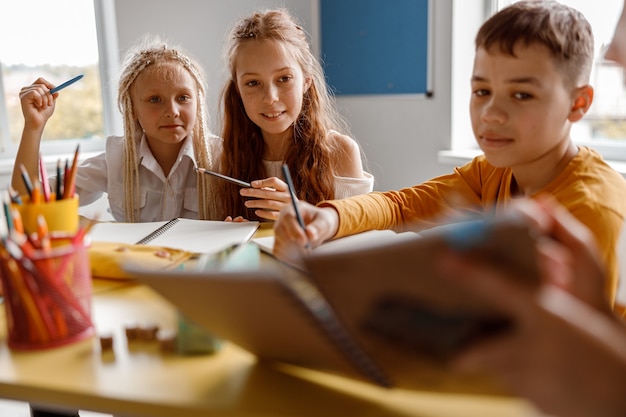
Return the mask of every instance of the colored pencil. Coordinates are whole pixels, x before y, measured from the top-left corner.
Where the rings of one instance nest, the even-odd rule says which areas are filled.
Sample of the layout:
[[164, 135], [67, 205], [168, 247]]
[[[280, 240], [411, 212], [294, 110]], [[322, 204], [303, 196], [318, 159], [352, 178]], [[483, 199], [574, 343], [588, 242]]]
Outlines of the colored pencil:
[[64, 179], [63, 174], [61, 166], [61, 159], [58, 159], [56, 169], [56, 176], [57, 174], [56, 183], [56, 189], [55, 191], [57, 200], [61, 200], [63, 197], [63, 188], [62, 190]]
[[243, 187], [250, 188], [251, 184], [247, 182], [227, 176], [227, 175], [222, 174], [202, 168], [195, 168], [198, 172], [214, 176], [221, 179], [225, 180], [240, 186]]
[[21, 175], [28, 195], [32, 198], [32, 194], [33, 186], [29, 176], [28, 172], [23, 164], [20, 164]]
[[69, 178], [66, 178], [66, 183], [64, 193], [64, 198], [71, 198], [74, 196], [75, 188], [75, 183], [76, 175], [78, 164], [78, 159], [80, 144], [78, 144], [75, 151], [74, 156], [71, 167], [69, 173]]
[[81, 79], [85, 75], [81, 74], [51, 89], [49, 93], [54, 94], [67, 87]]
[[46, 170], [45, 163], [40, 154], [39, 161], [39, 171], [42, 190], [45, 203], [50, 201], [50, 192], [51, 192], [48, 178]]

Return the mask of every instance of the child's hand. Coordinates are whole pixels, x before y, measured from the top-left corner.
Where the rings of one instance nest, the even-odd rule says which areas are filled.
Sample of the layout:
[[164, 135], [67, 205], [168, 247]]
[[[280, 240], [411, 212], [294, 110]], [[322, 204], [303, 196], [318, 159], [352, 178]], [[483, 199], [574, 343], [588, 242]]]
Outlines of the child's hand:
[[306, 253], [310, 249], [315, 248], [336, 235], [339, 224], [339, 218], [335, 209], [330, 207], [318, 207], [303, 201], [299, 201], [298, 207], [304, 223], [306, 230], [303, 230], [296, 215], [293, 205], [289, 204], [285, 209], [280, 212], [280, 216], [278, 220], [274, 225], [274, 229], [275, 239], [273, 249], [273, 253], [277, 258], [289, 263], [297, 265], [302, 254]]
[[285, 182], [276, 177], [272, 177], [262, 180], [256, 180], [251, 182], [252, 188], [241, 188], [240, 195], [247, 197], [253, 197], [245, 202], [246, 207], [255, 209], [255, 214], [261, 218], [269, 220], [276, 220], [281, 209], [286, 206], [291, 204], [291, 200], [287, 185]]
[[231, 216], [227, 216], [224, 221], [225, 222], [249, 222], [249, 220], [241, 216], [238, 216], [234, 218]]
[[[469, 346], [450, 366], [457, 371], [470, 373], [487, 371], [514, 393], [530, 400], [549, 415], [572, 416], [620, 415], [614, 411], [626, 409], [626, 401], [621, 389], [626, 383], [626, 357], [623, 352], [626, 336], [623, 326], [615, 317], [602, 313], [558, 287], [548, 283], [535, 293], [513, 282], [503, 271], [484, 265], [478, 265], [470, 259], [449, 257], [442, 260], [449, 277], [470, 295], [480, 297], [481, 302], [509, 316], [513, 324], [510, 330]], [[568, 382], [564, 383], [563, 375], [567, 375]]]
[[25, 121], [25, 127], [36, 128], [42, 128], [53, 113], [55, 108], [55, 101], [58, 94], [50, 94], [50, 89], [55, 87], [53, 84], [42, 78], [38, 78], [32, 85], [24, 87], [20, 90], [20, 96], [21, 106]]

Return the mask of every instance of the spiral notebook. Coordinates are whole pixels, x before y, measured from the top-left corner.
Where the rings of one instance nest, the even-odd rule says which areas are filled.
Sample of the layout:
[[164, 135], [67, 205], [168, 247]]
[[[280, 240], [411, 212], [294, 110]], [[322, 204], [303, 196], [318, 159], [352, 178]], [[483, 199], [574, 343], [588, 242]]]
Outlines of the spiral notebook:
[[231, 246], [247, 242], [259, 227], [259, 222], [231, 222], [200, 220], [184, 218], [176, 218], [169, 221], [133, 223], [113, 222], [97, 223], [91, 230], [90, 235], [93, 242], [113, 242], [127, 244], [146, 244], [183, 250], [194, 253], [216, 253]]
[[508, 321], [462, 291], [452, 287], [438, 276], [433, 262], [437, 252], [460, 242], [475, 254], [497, 262], [502, 261], [527, 272], [528, 283], [534, 285], [538, 280], [534, 259], [534, 239], [524, 227], [506, 224], [488, 233], [483, 241], [476, 238], [477, 228], [464, 229], [463, 233], [443, 231], [411, 239], [404, 237], [395, 242], [387, 241], [378, 247], [313, 255], [306, 259], [307, 274], [277, 263], [271, 268], [237, 271], [147, 271], [136, 266], [129, 271], [137, 280], [150, 286], [174, 304], [186, 315], [215, 334], [267, 360], [334, 373], [387, 387], [475, 393], [502, 393], [501, 388], [484, 375], [461, 375], [448, 370], [445, 363], [461, 349], [476, 339], [508, 329]]

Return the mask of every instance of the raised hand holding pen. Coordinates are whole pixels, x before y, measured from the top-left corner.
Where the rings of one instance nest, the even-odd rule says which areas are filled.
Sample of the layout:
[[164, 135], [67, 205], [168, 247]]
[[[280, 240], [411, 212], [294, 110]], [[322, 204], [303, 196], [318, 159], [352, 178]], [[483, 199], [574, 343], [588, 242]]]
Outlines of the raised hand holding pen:
[[299, 213], [305, 228], [300, 225], [294, 207], [289, 206], [281, 210], [279, 217], [274, 226], [275, 239], [273, 249], [273, 253], [277, 258], [289, 263], [298, 264], [302, 255], [307, 252], [307, 244], [312, 249], [331, 239], [336, 233], [338, 229], [338, 215], [334, 209], [327, 207], [321, 208], [304, 201], [299, 201], [297, 205]]
[[50, 94], [54, 94], [80, 80], [84, 76], [81, 74], [77, 76], [76, 76], [69, 80], [55, 87], [50, 90]]
[[21, 89], [19, 94], [22, 109], [26, 123], [43, 129], [43, 126], [52, 115], [55, 108], [55, 97], [49, 92], [55, 85], [43, 78], [38, 78], [34, 83]]
[[15, 160], [12, 178], [12, 185], [14, 189], [18, 191], [21, 196], [28, 192], [25, 188], [24, 183], [21, 178], [20, 164], [24, 165], [30, 177], [34, 178], [38, 176], [38, 159], [40, 152], [40, 146], [42, 134], [46, 124], [55, 111], [55, 98], [50, 92], [54, 85], [43, 78], [39, 78], [32, 84], [21, 89], [19, 94], [21, 107], [24, 118], [24, 126], [17, 154]]

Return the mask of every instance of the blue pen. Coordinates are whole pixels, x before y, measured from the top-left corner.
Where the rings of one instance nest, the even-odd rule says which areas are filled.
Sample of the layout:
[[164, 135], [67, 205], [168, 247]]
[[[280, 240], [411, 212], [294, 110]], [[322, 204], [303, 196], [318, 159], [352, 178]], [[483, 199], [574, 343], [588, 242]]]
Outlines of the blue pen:
[[51, 89], [49, 93], [53, 94], [72, 84], [81, 79], [85, 75], [81, 74], [63, 83], [58, 86]]

